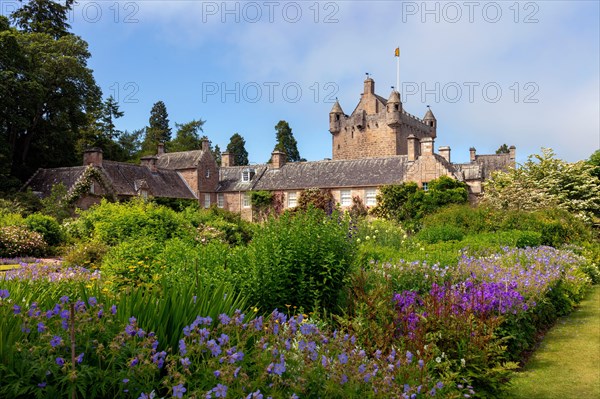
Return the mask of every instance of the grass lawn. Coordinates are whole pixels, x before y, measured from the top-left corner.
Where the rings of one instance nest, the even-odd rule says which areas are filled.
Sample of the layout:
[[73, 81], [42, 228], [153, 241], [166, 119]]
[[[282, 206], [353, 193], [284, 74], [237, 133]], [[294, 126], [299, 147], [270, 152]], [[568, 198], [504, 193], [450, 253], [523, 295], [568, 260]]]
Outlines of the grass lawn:
[[586, 299], [580, 307], [570, 315], [560, 319], [544, 338], [541, 345], [529, 361], [523, 371], [516, 374], [508, 397], [515, 398], [539, 399], [600, 398], [600, 286], [594, 286]]

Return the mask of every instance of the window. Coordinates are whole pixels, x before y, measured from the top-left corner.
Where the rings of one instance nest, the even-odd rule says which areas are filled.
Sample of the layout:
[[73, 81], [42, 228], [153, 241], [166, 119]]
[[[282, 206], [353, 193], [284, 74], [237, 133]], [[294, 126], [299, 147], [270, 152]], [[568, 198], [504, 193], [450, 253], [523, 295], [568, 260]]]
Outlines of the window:
[[222, 193], [218, 193], [217, 196], [217, 206], [220, 208], [224, 208], [224, 194]]
[[296, 207], [297, 205], [297, 193], [295, 192], [292, 192], [288, 193], [288, 207], [291, 208]]
[[142, 199], [147, 200], [148, 198], [148, 191], [144, 189], [141, 189], [140, 191], [140, 195]]
[[374, 188], [369, 188], [365, 190], [365, 205], [368, 206], [375, 206], [376, 204], [376, 200], [377, 190]]
[[211, 204], [211, 198], [209, 193], [205, 193], [204, 196], [204, 206], [205, 208], [209, 208]]
[[340, 202], [341, 206], [350, 206], [351, 204], [352, 199], [351, 196], [351, 191], [349, 190], [341, 190], [340, 193]]
[[244, 208], [249, 208], [251, 205], [251, 201], [250, 194], [249, 192], [245, 192], [243, 196], [243, 199], [242, 204]]
[[245, 182], [249, 182], [253, 177], [255, 173], [255, 169], [247, 168], [249, 169], [244, 169], [242, 172], [242, 181]]
[[205, 177], [208, 178], [210, 178], [210, 169], [206, 169], [205, 173]]
[[424, 191], [428, 191], [428, 184], [427, 182], [423, 182], [422, 185], [422, 187]]

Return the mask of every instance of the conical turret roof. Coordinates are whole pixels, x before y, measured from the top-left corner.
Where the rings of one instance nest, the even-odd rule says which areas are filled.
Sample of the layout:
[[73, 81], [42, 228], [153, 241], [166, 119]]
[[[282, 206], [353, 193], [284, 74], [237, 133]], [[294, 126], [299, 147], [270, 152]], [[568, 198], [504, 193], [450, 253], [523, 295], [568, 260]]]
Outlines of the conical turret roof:
[[332, 113], [339, 113], [343, 114], [343, 111], [337, 99], [333, 106], [331, 111], [329, 112]]
[[390, 103], [400, 103], [400, 99], [399, 92], [395, 90], [392, 90], [387, 102]]
[[432, 112], [430, 108], [429, 107], [423, 119], [424, 120], [433, 120], [435, 121], [436, 119]]

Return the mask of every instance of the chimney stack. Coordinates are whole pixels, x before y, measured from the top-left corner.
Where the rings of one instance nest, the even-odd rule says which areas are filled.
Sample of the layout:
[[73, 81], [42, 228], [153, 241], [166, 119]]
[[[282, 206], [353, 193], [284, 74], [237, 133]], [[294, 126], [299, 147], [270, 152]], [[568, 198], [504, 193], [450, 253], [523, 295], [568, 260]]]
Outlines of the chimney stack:
[[235, 166], [235, 162], [234, 158], [232, 154], [228, 152], [223, 152], [221, 155], [221, 166], [224, 167], [228, 167]]
[[408, 161], [415, 161], [418, 157], [418, 139], [412, 134], [407, 137], [408, 157]]
[[476, 160], [476, 149], [473, 147], [471, 147], [470, 150], [470, 162], [475, 162]]
[[430, 137], [425, 137], [421, 139], [421, 155], [428, 156], [429, 156], [433, 155], [434, 145], [434, 139]]
[[102, 166], [103, 156], [103, 151], [99, 148], [96, 147], [85, 150], [83, 156], [83, 166], [91, 165], [95, 166], [100, 167]]
[[210, 141], [206, 138], [204, 138], [201, 143], [201, 149], [206, 152], [210, 151]]
[[165, 152], [164, 147], [164, 143], [159, 143], [158, 145], [157, 156], [160, 156], [164, 154]]
[[513, 145], [512, 144], [509, 148], [509, 156], [510, 162], [512, 167], [515, 167], [516, 163], [516, 147]]
[[141, 166], [144, 166], [148, 168], [152, 173], [156, 173], [157, 171], [157, 161], [158, 157], [157, 156], [149, 155], [150, 156], [145, 156], [141, 158]]
[[277, 150], [272, 152], [272, 158], [271, 167], [274, 169], [280, 169], [286, 162], [286, 155], [284, 152], [278, 151]]
[[441, 156], [446, 159], [446, 161], [450, 163], [451, 162], [450, 153], [451, 155], [451, 150], [449, 146], [441, 146], [443, 147], [439, 147], [438, 151]]

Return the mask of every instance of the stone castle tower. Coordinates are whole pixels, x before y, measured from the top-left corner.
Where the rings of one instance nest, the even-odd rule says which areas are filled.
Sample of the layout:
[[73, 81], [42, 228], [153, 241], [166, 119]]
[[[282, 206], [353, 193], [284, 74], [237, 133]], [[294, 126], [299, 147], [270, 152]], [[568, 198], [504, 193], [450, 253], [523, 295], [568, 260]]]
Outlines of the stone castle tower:
[[350, 116], [344, 114], [339, 102], [335, 103], [329, 115], [329, 130], [332, 135], [332, 159], [354, 159], [408, 154], [408, 137], [412, 135], [420, 140], [426, 137], [436, 139], [437, 121], [429, 108], [423, 119], [418, 118], [404, 111], [402, 105], [398, 91], [393, 90], [387, 100], [375, 93], [375, 84], [372, 78], [368, 77], [364, 82], [364, 91], [358, 104]]

